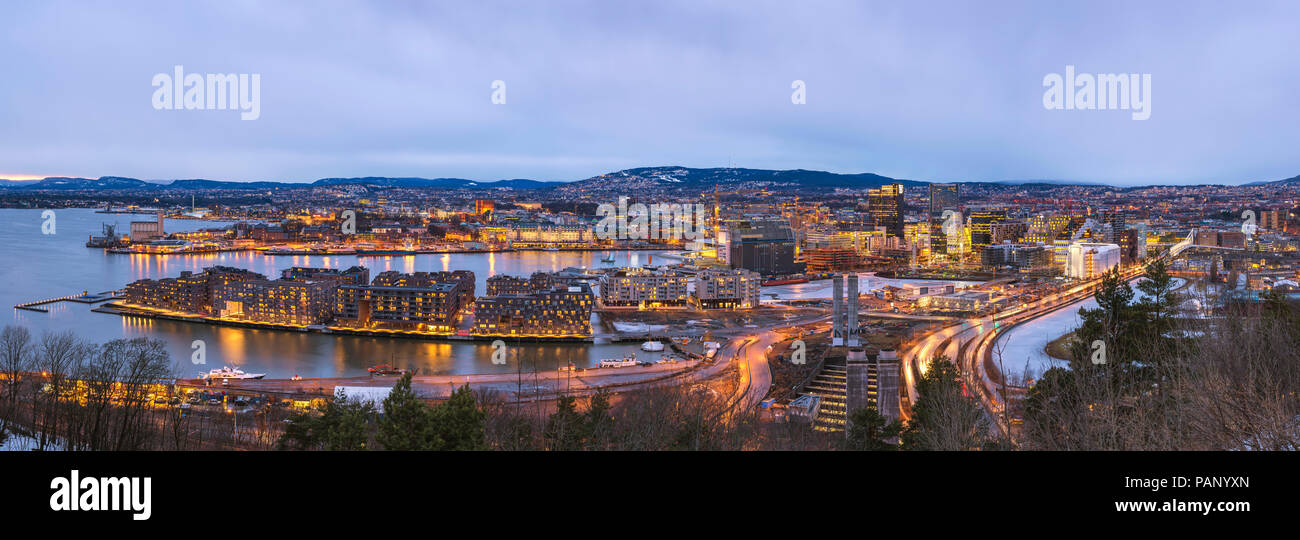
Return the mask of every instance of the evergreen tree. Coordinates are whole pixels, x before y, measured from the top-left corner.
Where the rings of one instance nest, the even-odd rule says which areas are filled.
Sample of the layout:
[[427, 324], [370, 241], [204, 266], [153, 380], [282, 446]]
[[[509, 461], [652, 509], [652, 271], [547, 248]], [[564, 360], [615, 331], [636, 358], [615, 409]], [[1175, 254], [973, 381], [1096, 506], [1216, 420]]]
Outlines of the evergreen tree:
[[434, 430], [434, 417], [432, 409], [416, 396], [411, 387], [412, 377], [411, 373], [406, 373], [399, 380], [383, 404], [383, 417], [379, 423], [376, 439], [386, 450], [411, 451], [434, 450], [442, 446]]
[[434, 433], [440, 443], [438, 450], [487, 450], [485, 435], [486, 415], [478, 406], [469, 385], [466, 384], [453, 392], [449, 400], [434, 408]]
[[348, 399], [345, 394], [328, 401], [325, 410], [320, 416], [304, 413], [291, 417], [278, 443], [279, 448], [283, 450], [319, 450], [344, 451], [367, 450], [369, 440], [369, 424], [374, 415], [374, 408], [372, 404]]
[[969, 450], [981, 448], [988, 439], [990, 424], [982, 408], [973, 397], [964, 394], [959, 371], [946, 357], [937, 356], [931, 361], [927, 371], [918, 382], [917, 389], [919, 396], [913, 407], [912, 419], [901, 434], [902, 448], [909, 450]]
[[614, 419], [612, 415], [609, 396], [606, 390], [601, 389], [589, 399], [588, 409], [585, 414], [585, 434], [587, 441], [586, 445], [589, 450], [606, 450], [611, 445], [614, 434]]
[[849, 416], [849, 427], [846, 440], [846, 447], [851, 450], [870, 451], [897, 450], [899, 445], [888, 441], [899, 435], [904, 427], [897, 421], [889, 422], [887, 418], [880, 415], [876, 407], [865, 407], [854, 410]]

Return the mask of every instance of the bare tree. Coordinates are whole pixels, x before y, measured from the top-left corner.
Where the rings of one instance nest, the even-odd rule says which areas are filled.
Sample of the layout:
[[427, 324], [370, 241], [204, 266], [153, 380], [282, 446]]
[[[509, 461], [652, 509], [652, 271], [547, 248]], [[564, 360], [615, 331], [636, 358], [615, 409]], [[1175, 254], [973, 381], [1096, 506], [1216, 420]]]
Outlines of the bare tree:
[[4, 409], [0, 411], [0, 430], [4, 430], [9, 422], [13, 422], [19, 413], [18, 409], [19, 393], [22, 387], [21, 382], [31, 367], [31, 334], [25, 327], [8, 325], [0, 333], [0, 371], [4, 376]]

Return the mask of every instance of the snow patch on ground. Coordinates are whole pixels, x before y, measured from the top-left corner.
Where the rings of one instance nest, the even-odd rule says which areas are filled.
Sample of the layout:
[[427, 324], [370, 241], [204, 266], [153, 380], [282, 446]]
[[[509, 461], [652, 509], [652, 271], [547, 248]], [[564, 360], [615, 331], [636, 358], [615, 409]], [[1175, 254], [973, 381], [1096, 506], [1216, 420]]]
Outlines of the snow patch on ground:
[[645, 323], [627, 322], [613, 322], [612, 324], [617, 331], [631, 333], [642, 333], [666, 330], [667, 325], [650, 325]]

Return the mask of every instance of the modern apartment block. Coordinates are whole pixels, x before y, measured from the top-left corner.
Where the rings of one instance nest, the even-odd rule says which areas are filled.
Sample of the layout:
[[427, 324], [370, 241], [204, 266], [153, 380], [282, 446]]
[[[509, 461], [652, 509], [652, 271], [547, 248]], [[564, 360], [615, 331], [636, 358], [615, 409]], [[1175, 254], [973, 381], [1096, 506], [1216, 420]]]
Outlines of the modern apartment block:
[[465, 271], [404, 274], [392, 270], [377, 275], [370, 285], [363, 286], [349, 285], [337, 287], [335, 306], [336, 319], [342, 324], [370, 328], [385, 328], [442, 332], [453, 332], [461, 312], [472, 304], [475, 280], [473, 272]]
[[594, 296], [589, 286], [582, 284], [518, 294], [512, 293], [479, 298], [475, 300], [473, 332], [478, 335], [528, 337], [588, 337], [592, 336], [591, 314], [594, 303]]
[[757, 272], [741, 269], [728, 271], [704, 270], [696, 275], [692, 301], [701, 309], [746, 309], [758, 307], [761, 284], [761, 277]]
[[281, 278], [286, 280], [301, 281], [327, 281], [342, 285], [367, 285], [370, 281], [370, 274], [367, 268], [359, 266], [354, 266], [344, 270], [328, 268], [292, 267], [281, 272]]
[[652, 270], [641, 268], [624, 268], [607, 273], [600, 278], [600, 294], [602, 302], [607, 306], [632, 306], [645, 308], [685, 306], [688, 302], [688, 289], [689, 275], [673, 270]]
[[304, 326], [325, 323], [331, 319], [334, 297], [334, 283], [330, 281], [295, 281], [283, 280], [257, 280], [233, 282], [223, 286], [216, 291], [213, 305], [215, 315], [222, 318], [267, 323]]
[[228, 283], [253, 280], [265, 280], [267, 276], [247, 270], [223, 266], [212, 266], [199, 273], [183, 271], [178, 278], [148, 279], [134, 281], [126, 286], [125, 303], [192, 314], [207, 315], [213, 313], [213, 305], [215, 292]]
[[535, 272], [528, 278], [506, 275], [499, 275], [491, 277], [486, 280], [486, 296], [495, 296], [515, 294], [530, 294], [538, 291], [550, 289], [556, 285], [556, 281], [552, 274], [541, 272]]

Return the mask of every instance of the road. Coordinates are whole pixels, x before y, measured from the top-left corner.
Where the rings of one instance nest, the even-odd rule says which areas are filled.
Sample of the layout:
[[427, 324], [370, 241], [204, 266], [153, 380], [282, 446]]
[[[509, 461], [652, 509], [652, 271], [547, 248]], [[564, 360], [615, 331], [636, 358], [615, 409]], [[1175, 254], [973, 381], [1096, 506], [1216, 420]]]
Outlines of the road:
[[[988, 415], [1001, 432], [1008, 433], [1010, 428], [1002, 413], [1005, 404], [998, 394], [1002, 384], [990, 375], [987, 362], [997, 338], [1015, 325], [1082, 302], [1094, 294], [1101, 281], [1097, 278], [1080, 283], [1064, 291], [1050, 295], [1031, 303], [1019, 305], [985, 317], [969, 319], [940, 329], [926, 336], [907, 350], [902, 359], [904, 379], [910, 401], [915, 402], [918, 395], [916, 385], [922, 375], [927, 371], [929, 362], [937, 354], [948, 357], [962, 372], [967, 390], [976, 394]], [[1142, 276], [1146, 266], [1138, 266], [1122, 271], [1124, 281], [1134, 281]], [[1157, 260], [1181, 253], [1182, 249], [1172, 249]], [[1179, 245], [1184, 249], [1191, 243], [1190, 238]], [[903, 417], [910, 419], [910, 410], [903, 410]], [[1001, 372], [995, 375], [1000, 381]]]

